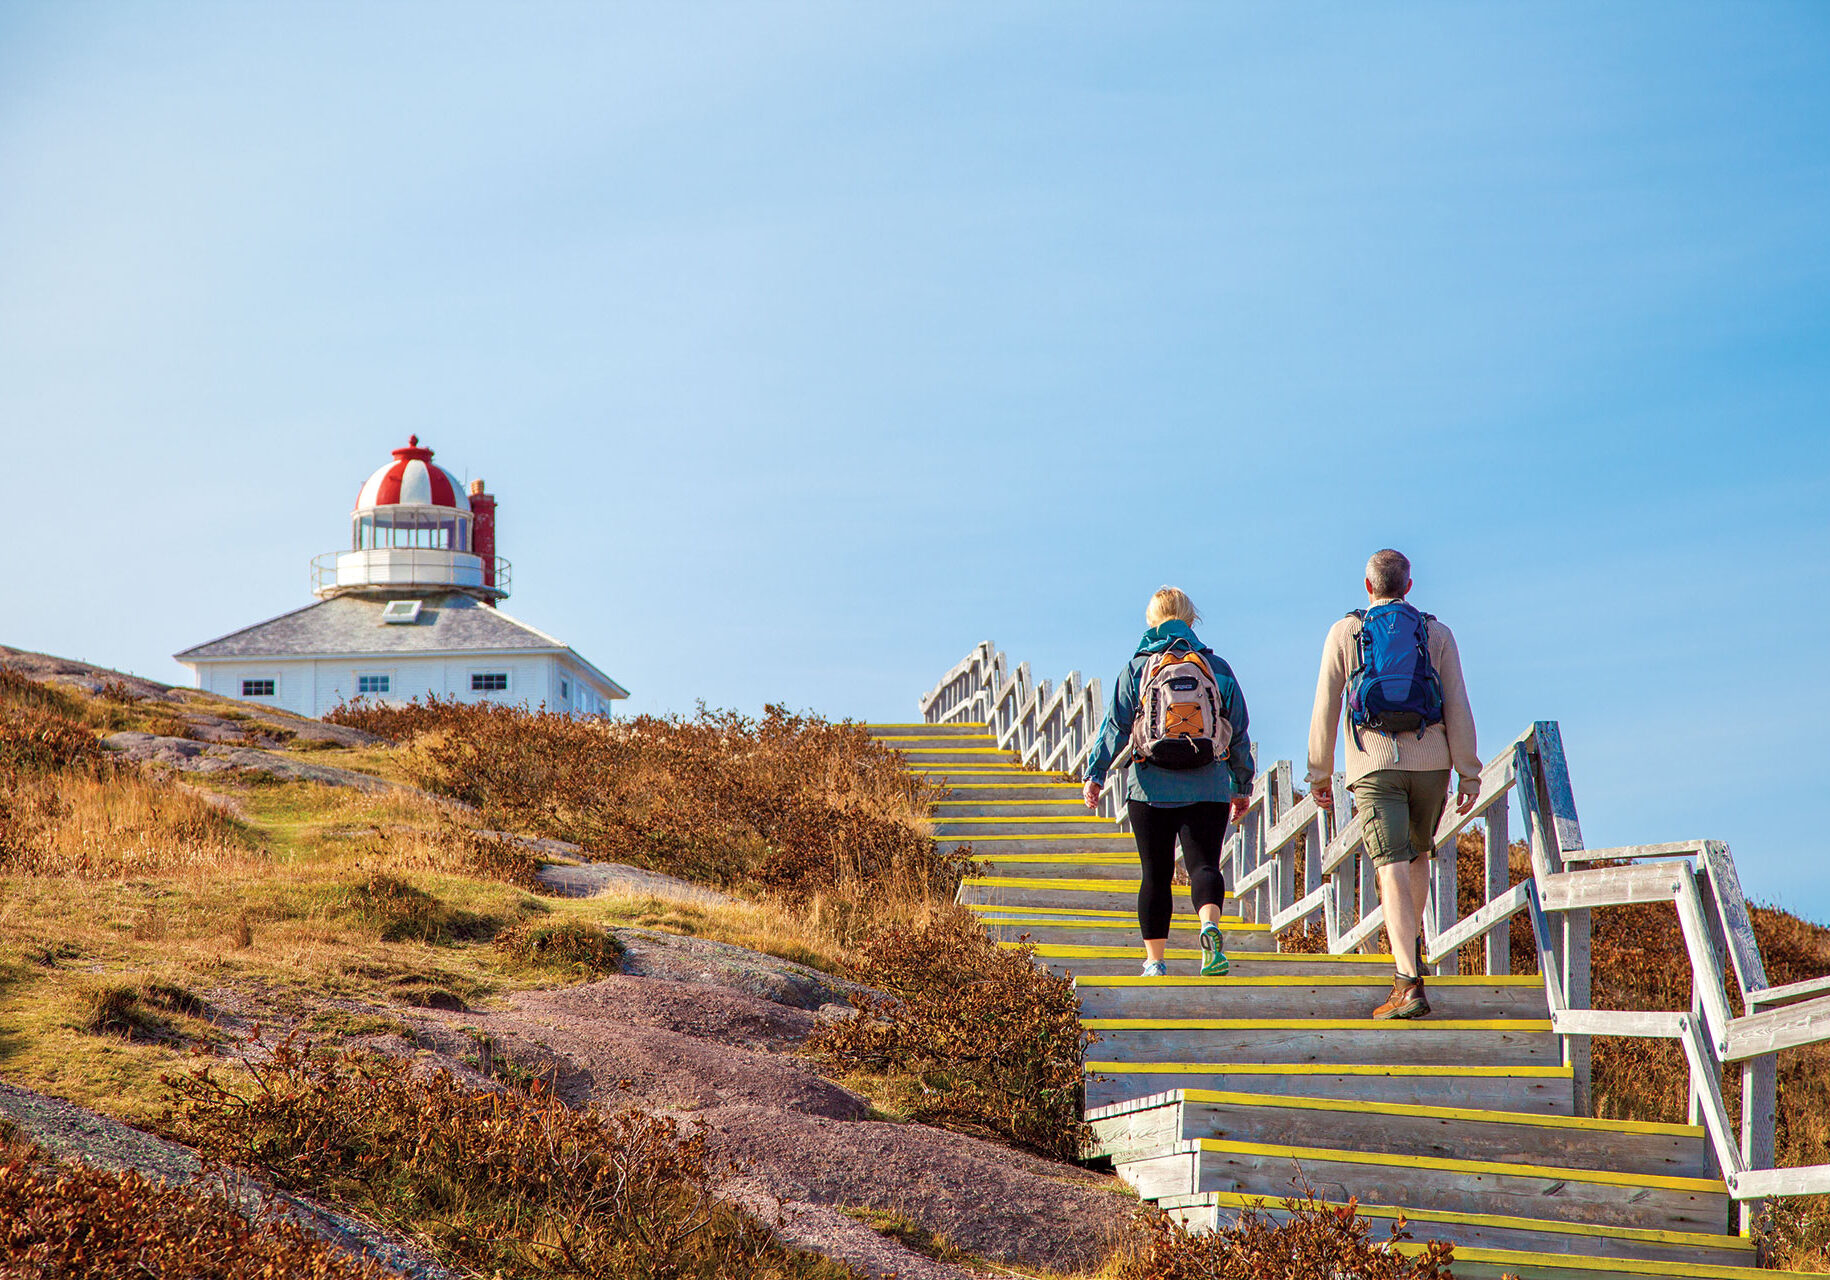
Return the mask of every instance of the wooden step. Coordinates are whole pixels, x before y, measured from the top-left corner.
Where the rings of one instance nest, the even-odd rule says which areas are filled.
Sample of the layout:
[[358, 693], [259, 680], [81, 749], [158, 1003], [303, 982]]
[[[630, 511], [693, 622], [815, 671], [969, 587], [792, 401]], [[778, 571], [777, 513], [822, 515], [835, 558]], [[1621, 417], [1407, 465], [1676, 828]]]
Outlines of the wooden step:
[[1101, 1045], [1090, 1048], [1085, 1069], [1086, 1106], [1094, 1109], [1180, 1089], [1312, 1097], [1572, 1115], [1574, 1111], [1573, 1073], [1568, 1066], [1427, 1066], [1386, 1063], [1371, 1065], [1292, 1063], [1255, 1064], [1157, 1061], [1119, 1062], [1103, 1057]]
[[1077, 817], [1097, 820], [1112, 825], [1110, 820], [1092, 813], [1076, 798], [1064, 797], [1057, 799], [1012, 799], [1008, 800], [948, 799], [936, 802], [931, 818], [935, 822], [946, 822], [969, 818], [1002, 818], [1011, 819]]
[[952, 835], [946, 838], [951, 842], [968, 843], [983, 850], [985, 858], [1032, 853], [1095, 855], [1088, 861], [1101, 862], [1097, 855], [1128, 855], [1134, 876], [1138, 867], [1136, 845], [1132, 836], [1112, 830], [1108, 823], [1104, 831], [1081, 831], [1072, 829], [1043, 835], [1031, 834]]
[[[1775, 1277], [1797, 1277], [1804, 1280], [1814, 1274], [1821, 1280], [1821, 1273], [1784, 1272], [1760, 1269], [1723, 1267], [1708, 1263], [1592, 1259], [1553, 1250], [1539, 1253], [1472, 1248], [1457, 1251], [1453, 1269], [1456, 1280], [1771, 1280]], [[1422, 1244], [1401, 1243], [1397, 1250], [1411, 1256], [1423, 1252]]]
[[[1361, 1018], [1383, 1001], [1391, 988], [1390, 975], [1371, 973], [1361, 976], [1228, 976], [1222, 979], [1181, 976], [1148, 979], [1132, 975], [1078, 977], [1075, 984], [1084, 1017], [1237, 1017], [1280, 1016], [1297, 1009], [1306, 1015], [1329, 1018]], [[1474, 976], [1434, 978], [1426, 984], [1433, 1017], [1466, 1019], [1544, 1017], [1547, 1003], [1540, 976], [1490, 977]]]
[[[1091, 908], [1066, 908], [1042, 906], [1026, 906], [1014, 907], [995, 904], [963, 904], [974, 916], [988, 924], [999, 922], [1047, 917], [1060, 921], [1127, 922], [1134, 928], [1138, 926], [1136, 910], [1107, 910]], [[1198, 929], [1201, 918], [1185, 910], [1172, 915], [1172, 927], [1185, 927], [1191, 930]], [[1222, 920], [1237, 921], [1236, 902], [1229, 897], [1221, 905]], [[1191, 904], [1183, 903], [1185, 909]]]
[[1087, 815], [1084, 810], [1079, 814], [1062, 816], [984, 817], [952, 817], [937, 815], [929, 819], [936, 838], [977, 840], [992, 836], [1028, 835], [1049, 840], [1059, 835], [1115, 835], [1135, 849], [1134, 838], [1116, 830], [1110, 820], [1098, 815]]
[[[1456, 1246], [1456, 1277], [1474, 1273], [1463, 1266], [1472, 1251], [1512, 1250], [1522, 1261], [1532, 1255], [1550, 1255], [1552, 1265], [1562, 1265], [1565, 1257], [1599, 1267], [1609, 1261], [1633, 1263], [1663, 1261], [1713, 1269], [1700, 1273], [1709, 1276], [1737, 1274], [1727, 1268], [1753, 1268], [1757, 1248], [1751, 1239], [1711, 1232], [1663, 1231], [1508, 1215], [1456, 1213], [1406, 1207], [1359, 1204], [1356, 1212], [1374, 1224], [1374, 1241], [1385, 1241], [1389, 1227], [1402, 1214], [1419, 1250], [1426, 1241], [1445, 1240]], [[1235, 1193], [1209, 1192], [1162, 1199], [1158, 1206], [1193, 1232], [1233, 1225], [1241, 1211], [1254, 1207], [1276, 1222], [1290, 1217], [1278, 1201]], [[1617, 1274], [1621, 1272], [1582, 1270], [1584, 1276]], [[1773, 1276], [1774, 1272], [1748, 1270], [1747, 1276]], [[1642, 1271], [1625, 1274], [1647, 1275], [1684, 1273]], [[1321, 1201], [1327, 1208], [1342, 1208], [1342, 1202]]]
[[[1142, 946], [1139, 925], [1134, 914], [1131, 919], [1081, 920], [1055, 920], [1045, 917], [986, 919], [986, 927], [998, 939], [1016, 939], [1023, 935], [1038, 945], [1110, 947], [1126, 945]], [[1277, 942], [1268, 927], [1224, 918], [1218, 926], [1223, 936], [1222, 949], [1229, 957], [1237, 951], [1274, 952]], [[1168, 938], [1172, 947], [1192, 949], [1198, 954], [1198, 927], [1186, 924], [1178, 925], [1172, 923]]]
[[[1389, 975], [1393, 961], [1391, 955], [1341, 955], [1245, 951], [1229, 955], [1232, 975], [1307, 974], [1361, 974], [1383, 970]], [[1036, 961], [1056, 971], [1075, 975], [1138, 975], [1141, 964], [1141, 946], [1117, 947], [1043, 945], [1034, 947]], [[1173, 976], [1196, 976], [1201, 958], [1198, 949], [1168, 947], [1164, 955]], [[1004, 940], [997, 945], [1015, 948], [1019, 943]]]
[[[996, 751], [995, 743], [987, 736], [911, 734], [880, 735], [874, 740], [909, 757], [911, 753], [925, 751], [954, 751], [964, 749], [983, 751]], [[1000, 762], [1013, 759], [1006, 753], [998, 753]]]
[[1705, 1132], [1701, 1127], [1604, 1120], [1494, 1110], [1195, 1089], [1175, 1091], [1098, 1108], [1086, 1113], [1095, 1138], [1091, 1153], [1117, 1161], [1134, 1159], [1181, 1140], [1203, 1138], [1299, 1146], [1324, 1133], [1330, 1146], [1407, 1155], [1486, 1160], [1697, 1178], [1709, 1175]]
[[1000, 842], [958, 841], [973, 848], [975, 859], [984, 865], [990, 873], [1000, 878], [1038, 878], [1047, 880], [1072, 879], [1116, 882], [1114, 892], [1122, 894], [1128, 890], [1134, 907], [1140, 867], [1135, 851], [1113, 850], [1091, 851], [1066, 851], [1056, 847], [1043, 851], [1014, 849]]
[[[1080, 908], [1135, 914], [1136, 896], [1141, 886], [1133, 859], [1131, 877], [1068, 875], [1069, 868], [1060, 868], [1061, 873], [1047, 876], [990, 875], [963, 879], [957, 898], [962, 904], [973, 906]], [[1178, 910], [1192, 911], [1189, 885], [1172, 885], [1172, 896]]]
[[990, 767], [1004, 766], [1014, 770], [1021, 767], [1014, 758], [994, 745], [921, 746], [898, 748], [908, 763], [921, 771], [931, 772], [938, 768], [962, 768], [979, 769]]
[[1154, 1155], [1115, 1165], [1116, 1171], [1146, 1199], [1213, 1191], [1275, 1196], [1290, 1194], [1294, 1178], [1303, 1177], [1324, 1198], [1343, 1201], [1355, 1196], [1371, 1203], [1415, 1203], [1439, 1211], [1532, 1216], [1673, 1231], [1704, 1232], [1725, 1224], [1729, 1201], [1725, 1185], [1718, 1180], [1551, 1167], [1524, 1163], [1397, 1155], [1333, 1147], [1262, 1144], [1203, 1139], [1182, 1141]]
[[1043, 775], [1022, 775], [1012, 778], [989, 778], [982, 780], [963, 778], [941, 779], [949, 784], [947, 800], [992, 800], [1007, 799], [1072, 797], [1079, 795], [1079, 788], [1073, 785], [1050, 780]]
[[944, 723], [868, 723], [863, 726], [871, 737], [897, 736], [911, 734], [954, 734], [972, 736], [989, 736], [989, 725], [982, 722], [955, 721]]
[[1547, 1019], [1460, 1020], [1431, 1017], [1417, 1020], [1327, 1019], [1296, 1016], [1272, 1019], [1171, 1019], [1081, 1018], [1082, 1025], [1100, 1035], [1095, 1050], [1105, 1060], [1240, 1063], [1311, 1063], [1379, 1065], [1395, 1062], [1416, 1065], [1550, 1065], [1561, 1061], [1561, 1042]]

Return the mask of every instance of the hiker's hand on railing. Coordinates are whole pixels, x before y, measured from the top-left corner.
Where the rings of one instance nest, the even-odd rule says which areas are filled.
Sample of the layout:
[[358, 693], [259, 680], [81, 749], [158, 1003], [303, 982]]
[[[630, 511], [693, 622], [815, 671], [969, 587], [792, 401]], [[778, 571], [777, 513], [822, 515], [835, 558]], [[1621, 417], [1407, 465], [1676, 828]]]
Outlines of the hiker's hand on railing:
[[1102, 785], [1098, 782], [1089, 779], [1083, 786], [1083, 799], [1087, 808], [1092, 809], [1096, 807], [1103, 790]]
[[1235, 796], [1231, 798], [1229, 802], [1229, 822], [1236, 825], [1243, 817], [1250, 806], [1251, 800], [1249, 796]]
[[1480, 793], [1481, 783], [1479, 777], [1461, 777], [1459, 784], [1456, 802], [1456, 813], [1465, 815], [1471, 811]]

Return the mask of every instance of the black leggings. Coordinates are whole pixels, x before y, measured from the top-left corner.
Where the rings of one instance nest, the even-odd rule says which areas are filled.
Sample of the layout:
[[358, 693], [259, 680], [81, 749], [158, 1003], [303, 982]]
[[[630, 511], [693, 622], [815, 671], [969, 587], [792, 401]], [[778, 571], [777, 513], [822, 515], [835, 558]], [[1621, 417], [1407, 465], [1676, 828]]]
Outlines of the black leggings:
[[1228, 805], [1224, 802], [1200, 802], [1182, 806], [1160, 807], [1136, 800], [1127, 801], [1127, 811], [1140, 856], [1142, 876], [1138, 900], [1138, 918], [1144, 940], [1167, 939], [1172, 915], [1172, 886], [1177, 838], [1181, 838], [1194, 907], [1224, 904], [1224, 881], [1218, 865], [1227, 825]]

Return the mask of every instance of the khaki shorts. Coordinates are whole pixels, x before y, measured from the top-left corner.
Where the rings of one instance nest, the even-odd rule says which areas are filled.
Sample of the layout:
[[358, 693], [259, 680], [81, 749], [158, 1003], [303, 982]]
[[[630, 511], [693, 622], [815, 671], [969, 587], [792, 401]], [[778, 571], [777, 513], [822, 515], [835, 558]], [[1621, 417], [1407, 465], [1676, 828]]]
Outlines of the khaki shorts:
[[1430, 857], [1435, 830], [1446, 807], [1451, 770], [1418, 771], [1387, 769], [1370, 772], [1348, 786], [1364, 819], [1366, 841], [1376, 866], [1382, 867], [1413, 862], [1418, 856]]

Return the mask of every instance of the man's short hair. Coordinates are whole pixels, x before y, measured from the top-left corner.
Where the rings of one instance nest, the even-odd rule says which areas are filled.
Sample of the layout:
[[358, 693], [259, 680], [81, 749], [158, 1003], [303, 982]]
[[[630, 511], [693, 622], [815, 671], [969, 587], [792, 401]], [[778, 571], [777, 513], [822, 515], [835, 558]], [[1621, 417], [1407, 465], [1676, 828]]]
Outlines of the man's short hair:
[[1408, 558], [1398, 551], [1389, 548], [1377, 551], [1367, 562], [1366, 578], [1377, 595], [1387, 598], [1402, 597], [1408, 591], [1411, 581], [1411, 567]]

